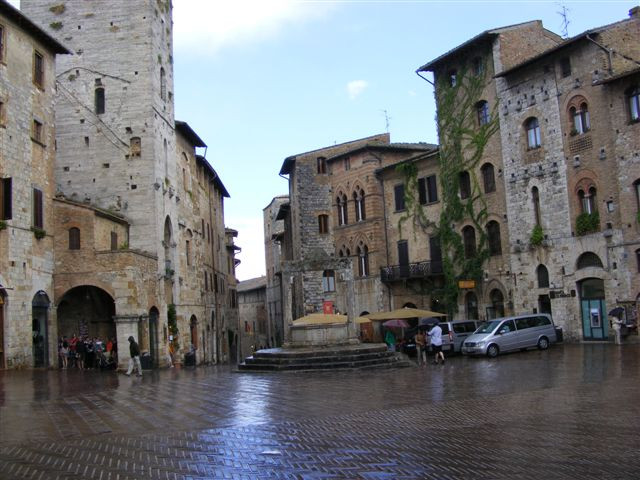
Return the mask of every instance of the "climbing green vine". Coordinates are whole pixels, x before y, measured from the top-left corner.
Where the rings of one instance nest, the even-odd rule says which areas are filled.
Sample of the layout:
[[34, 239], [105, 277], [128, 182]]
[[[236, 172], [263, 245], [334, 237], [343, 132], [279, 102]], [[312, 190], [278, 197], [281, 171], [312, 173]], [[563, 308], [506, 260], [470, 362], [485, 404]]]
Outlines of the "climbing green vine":
[[[489, 257], [488, 241], [485, 227], [488, 215], [487, 204], [481, 190], [477, 173], [487, 144], [492, 135], [498, 131], [499, 123], [496, 104], [479, 122], [478, 107], [486, 84], [483, 77], [459, 71], [454, 85], [450, 85], [448, 75], [440, 75], [436, 82], [437, 119], [440, 144], [439, 151], [439, 179], [441, 202], [440, 216], [436, 224], [427, 220], [423, 210], [416, 198], [417, 186], [417, 168], [414, 163], [409, 166], [402, 165], [397, 168], [405, 174], [405, 213], [399, 222], [399, 228], [408, 218], [413, 218], [414, 225], [440, 238], [444, 281], [431, 291], [431, 298], [444, 306], [450, 316], [458, 311], [459, 280], [475, 280], [478, 284], [482, 277], [483, 265]], [[476, 238], [476, 250], [472, 255], [465, 251], [461, 228], [466, 225], [473, 226]], [[461, 194], [461, 177], [468, 175], [468, 188], [464, 199]]]

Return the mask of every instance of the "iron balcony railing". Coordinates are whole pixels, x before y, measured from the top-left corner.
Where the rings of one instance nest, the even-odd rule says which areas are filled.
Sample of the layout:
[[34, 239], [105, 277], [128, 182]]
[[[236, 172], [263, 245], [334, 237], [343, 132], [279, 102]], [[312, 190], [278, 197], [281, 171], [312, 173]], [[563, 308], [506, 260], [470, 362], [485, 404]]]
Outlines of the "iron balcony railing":
[[387, 283], [402, 280], [424, 278], [437, 275], [441, 275], [443, 272], [442, 261], [426, 261], [403, 265], [387, 266], [381, 268], [381, 281]]

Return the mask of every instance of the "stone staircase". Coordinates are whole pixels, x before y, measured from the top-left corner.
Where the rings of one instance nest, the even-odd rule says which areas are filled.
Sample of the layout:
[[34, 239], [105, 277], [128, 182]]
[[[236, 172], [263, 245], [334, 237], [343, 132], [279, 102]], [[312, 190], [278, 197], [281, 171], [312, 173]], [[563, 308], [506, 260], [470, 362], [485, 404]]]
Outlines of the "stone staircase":
[[290, 371], [313, 371], [345, 369], [390, 368], [408, 367], [414, 365], [406, 357], [398, 353], [388, 351], [386, 344], [361, 344], [359, 345], [298, 348], [282, 348], [259, 350], [238, 366], [238, 371], [249, 372]]

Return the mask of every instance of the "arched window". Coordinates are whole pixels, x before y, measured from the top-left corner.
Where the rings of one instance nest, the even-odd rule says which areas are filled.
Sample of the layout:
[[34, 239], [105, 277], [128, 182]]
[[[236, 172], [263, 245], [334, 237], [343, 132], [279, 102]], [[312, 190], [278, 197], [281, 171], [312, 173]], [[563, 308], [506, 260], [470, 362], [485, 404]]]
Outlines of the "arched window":
[[462, 229], [464, 248], [465, 258], [471, 258], [475, 256], [476, 252], [476, 244], [475, 229], [471, 226], [466, 226]]
[[347, 247], [343, 245], [339, 251], [339, 257], [347, 257], [351, 256], [350, 249]]
[[182, 156], [183, 170], [183, 187], [185, 191], [190, 191], [191, 189], [191, 183], [189, 167], [189, 161], [187, 155], [183, 152], [181, 156]]
[[549, 276], [548, 269], [542, 264], [537, 267], [536, 272], [538, 288], [549, 288]]
[[353, 197], [355, 205], [355, 209], [356, 221], [360, 221], [365, 220], [366, 216], [365, 209], [365, 195], [364, 190], [360, 189], [353, 193]]
[[533, 149], [541, 147], [541, 138], [539, 122], [536, 117], [530, 117], [525, 123], [525, 127], [527, 134], [527, 144], [529, 149]]
[[477, 113], [478, 123], [481, 126], [488, 124], [490, 119], [489, 110], [489, 106], [486, 101], [482, 100], [476, 104], [476, 109]]
[[95, 113], [99, 115], [105, 113], [105, 90], [103, 86], [96, 88], [94, 93], [95, 109]]
[[470, 176], [467, 170], [459, 173], [460, 199], [465, 199], [470, 197], [471, 193], [471, 187]]
[[457, 71], [455, 70], [451, 70], [448, 72], [449, 84], [451, 87], [455, 87], [457, 84]]
[[496, 188], [495, 181], [494, 168], [492, 164], [486, 163], [481, 167], [481, 171], [483, 180], [484, 188], [485, 193], [489, 193], [494, 192]]
[[358, 263], [358, 271], [360, 277], [364, 277], [369, 275], [369, 264], [368, 247], [362, 243], [357, 247]]
[[495, 289], [490, 292], [490, 298], [491, 306], [488, 310], [488, 318], [499, 318], [504, 316], [504, 297], [501, 291], [497, 289]]
[[332, 270], [324, 270], [322, 280], [323, 292], [331, 292], [335, 291], [335, 272]]
[[590, 129], [590, 118], [588, 108], [586, 101], [582, 101], [578, 106], [571, 106], [569, 110], [569, 114], [572, 122], [571, 129], [571, 134], [582, 134], [588, 132]]
[[626, 92], [627, 101], [629, 108], [629, 118], [631, 122], [636, 122], [640, 121], [640, 88], [636, 85], [629, 88]]
[[72, 250], [79, 250], [80, 248], [80, 230], [75, 227], [71, 227], [68, 232], [69, 236], [69, 249]]
[[340, 193], [337, 198], [338, 225], [345, 225], [348, 223], [347, 206], [347, 195]]
[[532, 190], [532, 199], [534, 211], [535, 219], [535, 224], [537, 225], [541, 225], [540, 204], [539, 192], [537, 187], [533, 187]]
[[160, 95], [162, 100], [166, 102], [166, 76], [165, 71], [163, 67], [161, 67], [160, 70]]
[[603, 264], [598, 255], [592, 252], [585, 252], [578, 258], [577, 263], [577, 268], [578, 270], [591, 267], [599, 268], [603, 268]]
[[478, 313], [478, 303], [476, 294], [473, 292], [468, 292], [465, 297], [465, 309], [466, 319], [473, 319], [477, 320], [479, 316]]
[[501, 245], [500, 224], [495, 221], [491, 221], [486, 225], [490, 255], [493, 256], [502, 255]]
[[321, 234], [325, 234], [329, 233], [328, 219], [328, 215], [324, 214], [322, 214], [318, 216], [318, 220], [319, 232]]
[[586, 193], [582, 189], [578, 191], [578, 195], [583, 213], [591, 214], [596, 212], [596, 202], [597, 192], [596, 188], [592, 186]]

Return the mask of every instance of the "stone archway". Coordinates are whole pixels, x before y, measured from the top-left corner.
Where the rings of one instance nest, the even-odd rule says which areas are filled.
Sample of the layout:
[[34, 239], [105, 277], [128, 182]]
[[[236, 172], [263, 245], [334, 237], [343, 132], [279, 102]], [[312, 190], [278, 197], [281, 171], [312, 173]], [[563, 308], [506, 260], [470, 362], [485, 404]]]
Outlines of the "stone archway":
[[32, 300], [32, 361], [33, 367], [48, 367], [48, 335], [49, 331], [48, 326], [48, 317], [50, 302], [48, 295], [43, 291], [39, 291], [34, 296]]
[[70, 289], [63, 295], [58, 303], [57, 312], [58, 335], [69, 337], [74, 334], [82, 336], [96, 337], [105, 341], [110, 338], [116, 340], [116, 326], [113, 318], [115, 314], [115, 304], [113, 298], [105, 291], [98, 287], [90, 285], [82, 285]]

